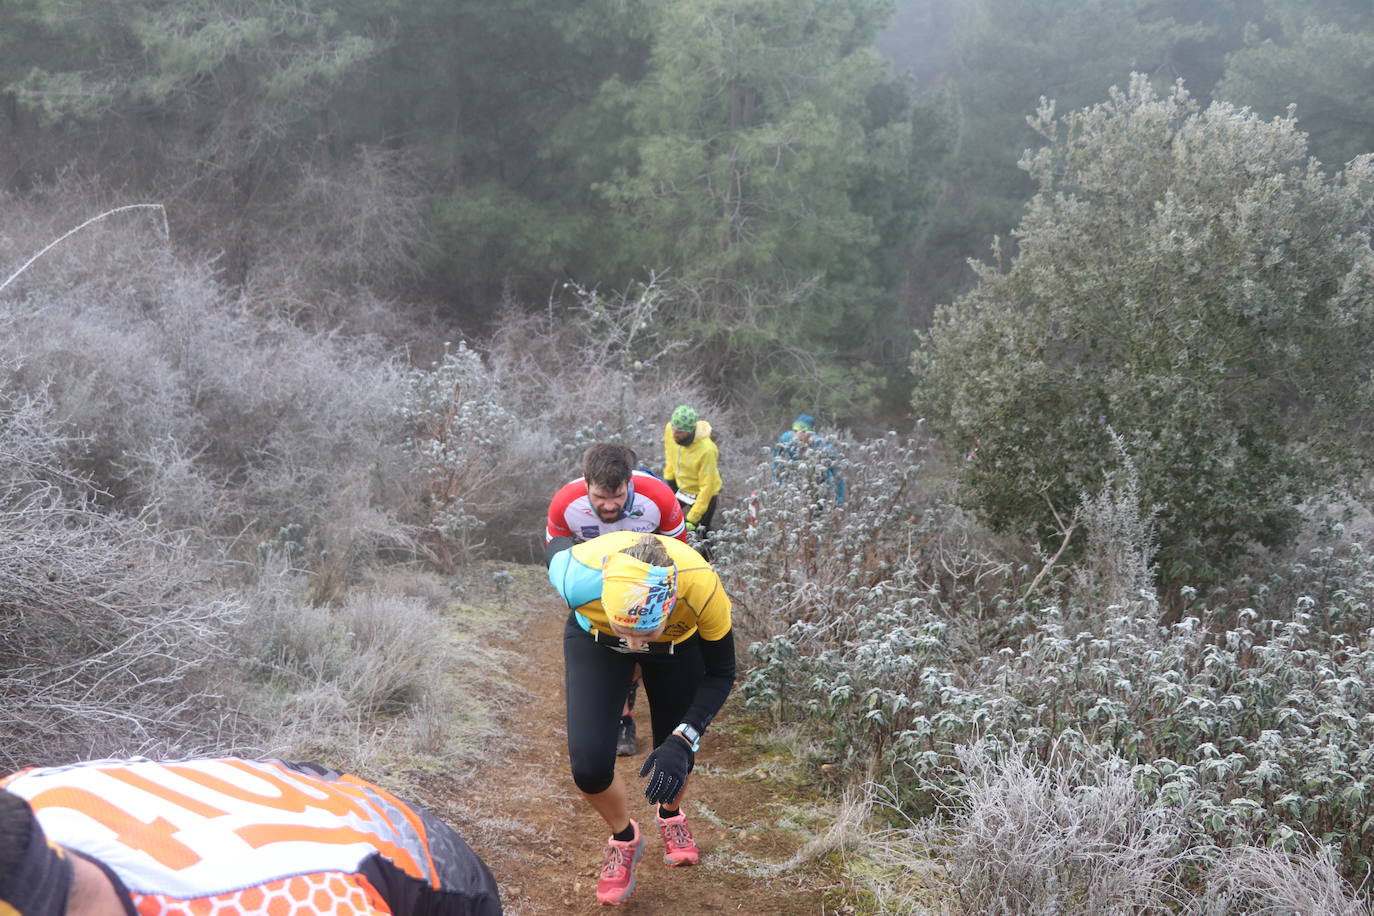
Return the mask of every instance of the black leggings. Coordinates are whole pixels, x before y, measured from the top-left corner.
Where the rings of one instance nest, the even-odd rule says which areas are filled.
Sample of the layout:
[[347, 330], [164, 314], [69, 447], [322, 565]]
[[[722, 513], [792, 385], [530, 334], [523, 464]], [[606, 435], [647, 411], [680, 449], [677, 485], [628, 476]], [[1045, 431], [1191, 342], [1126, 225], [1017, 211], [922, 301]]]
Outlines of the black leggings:
[[699, 636], [695, 634], [677, 645], [673, 654], [621, 653], [593, 640], [570, 614], [564, 633], [565, 684], [568, 747], [573, 779], [580, 791], [595, 795], [610, 787], [615, 771], [617, 734], [622, 706], [637, 662], [641, 667], [644, 689], [650, 708], [654, 747], [664, 742], [683, 718], [695, 696], [704, 672]]

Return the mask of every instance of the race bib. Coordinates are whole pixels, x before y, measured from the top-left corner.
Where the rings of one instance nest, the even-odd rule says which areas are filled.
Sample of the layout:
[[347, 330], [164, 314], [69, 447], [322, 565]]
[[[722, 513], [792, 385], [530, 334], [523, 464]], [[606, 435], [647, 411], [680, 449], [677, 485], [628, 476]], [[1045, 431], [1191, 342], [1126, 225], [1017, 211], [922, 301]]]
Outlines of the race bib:
[[684, 505], [689, 506], [693, 505], [697, 499], [697, 495], [693, 493], [689, 493], [679, 490], [677, 494], [678, 501]]

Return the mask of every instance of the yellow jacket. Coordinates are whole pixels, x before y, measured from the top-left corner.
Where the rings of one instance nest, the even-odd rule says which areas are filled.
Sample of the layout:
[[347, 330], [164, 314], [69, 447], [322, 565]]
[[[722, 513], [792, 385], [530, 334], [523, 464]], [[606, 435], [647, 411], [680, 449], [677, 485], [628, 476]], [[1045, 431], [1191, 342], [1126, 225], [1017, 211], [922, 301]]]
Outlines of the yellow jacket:
[[664, 436], [665, 463], [663, 477], [670, 481], [676, 481], [679, 501], [689, 505], [685, 521], [695, 524], [700, 522], [711, 501], [721, 491], [723, 483], [718, 470], [718, 448], [711, 438], [711, 426], [706, 420], [698, 420], [693, 441], [687, 446], [679, 445], [674, 439], [671, 423], [665, 425]]
[[[661, 641], [680, 642], [698, 631], [704, 640], [719, 641], [731, 630], [731, 602], [714, 570], [694, 549], [674, 538], [654, 534], [667, 551], [677, 570], [677, 601], [669, 615]], [[554, 555], [549, 566], [549, 579], [567, 603], [588, 626], [608, 635], [614, 635], [601, 602], [602, 570], [609, 556], [629, 547], [646, 535], [631, 531], [617, 531], [577, 544]]]

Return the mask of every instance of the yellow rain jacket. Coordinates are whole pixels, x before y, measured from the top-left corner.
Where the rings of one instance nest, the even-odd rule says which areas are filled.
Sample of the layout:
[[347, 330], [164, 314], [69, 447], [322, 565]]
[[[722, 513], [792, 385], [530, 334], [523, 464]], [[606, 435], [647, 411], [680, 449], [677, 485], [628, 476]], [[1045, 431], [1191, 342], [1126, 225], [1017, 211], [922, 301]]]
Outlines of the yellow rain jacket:
[[698, 420], [694, 438], [688, 446], [679, 445], [674, 439], [671, 423], [665, 425], [664, 436], [665, 463], [663, 477], [670, 481], [676, 481], [679, 501], [687, 506], [686, 521], [695, 524], [700, 522], [713, 498], [719, 493], [723, 485], [718, 469], [718, 448], [711, 438], [711, 426], [706, 420]]

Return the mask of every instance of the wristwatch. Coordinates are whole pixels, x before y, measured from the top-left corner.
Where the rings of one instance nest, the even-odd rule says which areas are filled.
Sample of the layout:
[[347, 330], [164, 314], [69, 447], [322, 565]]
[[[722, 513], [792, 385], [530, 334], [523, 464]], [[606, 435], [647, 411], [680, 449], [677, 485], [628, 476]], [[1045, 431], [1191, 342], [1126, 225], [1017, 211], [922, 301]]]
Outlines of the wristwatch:
[[693, 726], [685, 722], [680, 724], [674, 729], [673, 733], [678, 735], [685, 739], [694, 753], [698, 751], [700, 746], [701, 733]]

